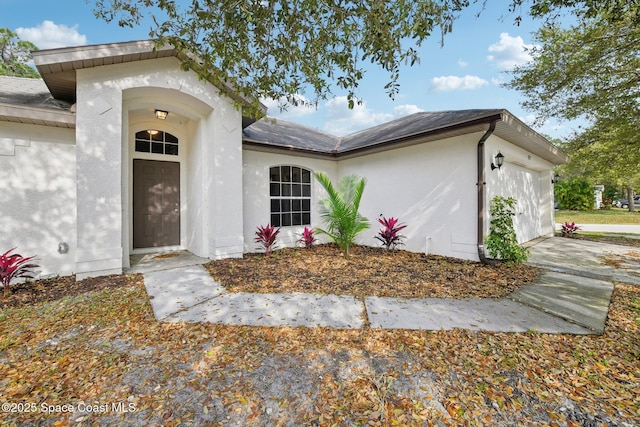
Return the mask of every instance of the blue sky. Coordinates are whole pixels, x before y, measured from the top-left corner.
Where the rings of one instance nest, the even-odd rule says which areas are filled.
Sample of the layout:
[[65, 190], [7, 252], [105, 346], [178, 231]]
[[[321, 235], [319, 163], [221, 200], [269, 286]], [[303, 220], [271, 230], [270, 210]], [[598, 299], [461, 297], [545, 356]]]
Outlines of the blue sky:
[[[533, 120], [533, 114], [522, 109], [519, 104], [522, 96], [517, 92], [500, 87], [500, 83], [509, 79], [508, 70], [529, 60], [524, 48], [532, 45], [532, 34], [540, 23], [527, 17], [519, 27], [513, 23], [513, 15], [508, 14], [506, 2], [492, 2], [477, 19], [475, 15], [480, 6], [472, 6], [454, 25], [453, 32], [445, 37], [444, 47], [440, 47], [440, 35], [436, 34], [420, 48], [421, 63], [401, 70], [400, 93], [392, 101], [384, 91], [388, 76], [373, 68], [367, 71], [357, 93], [365, 102], [352, 110], [347, 109], [346, 94], [335, 90], [333, 98], [320, 102], [317, 109], [298, 107], [281, 113], [274, 102], [262, 100], [269, 108], [268, 115], [300, 123], [338, 135], [344, 135], [416, 112], [474, 108], [505, 108], [530, 125]], [[135, 29], [121, 28], [114, 24], [108, 24], [95, 18], [92, 11], [93, 2], [82, 0], [66, 0], [62, 2], [47, 0], [0, 0], [0, 27], [7, 27], [18, 33], [21, 38], [31, 41], [41, 49], [68, 46], [148, 39], [148, 27], [143, 26]], [[550, 120], [535, 130], [555, 138], [567, 137], [577, 129], [577, 124]]]

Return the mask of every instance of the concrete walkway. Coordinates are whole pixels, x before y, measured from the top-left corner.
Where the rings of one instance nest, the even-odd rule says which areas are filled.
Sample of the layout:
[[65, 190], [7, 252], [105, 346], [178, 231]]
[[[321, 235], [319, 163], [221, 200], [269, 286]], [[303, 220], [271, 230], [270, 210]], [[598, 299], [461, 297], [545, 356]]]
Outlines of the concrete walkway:
[[[507, 298], [499, 299], [452, 299], [418, 298], [413, 299], [369, 297], [363, 301], [350, 296], [324, 295], [299, 293], [279, 294], [230, 293], [213, 280], [202, 264], [209, 261], [184, 252], [138, 256], [129, 272], [143, 274], [146, 287], [156, 318], [162, 321], [206, 322], [237, 325], [330, 327], [346, 329], [361, 328], [367, 323], [373, 328], [399, 329], [447, 330], [456, 328], [500, 332], [525, 332], [587, 334], [603, 334], [613, 285], [610, 281], [616, 270], [596, 262], [602, 254], [624, 254], [632, 249], [615, 245], [601, 244], [557, 238], [534, 241], [530, 247], [532, 264], [559, 271], [544, 271], [537, 283], [522, 287]], [[637, 269], [622, 276], [628, 284], [637, 279]]]

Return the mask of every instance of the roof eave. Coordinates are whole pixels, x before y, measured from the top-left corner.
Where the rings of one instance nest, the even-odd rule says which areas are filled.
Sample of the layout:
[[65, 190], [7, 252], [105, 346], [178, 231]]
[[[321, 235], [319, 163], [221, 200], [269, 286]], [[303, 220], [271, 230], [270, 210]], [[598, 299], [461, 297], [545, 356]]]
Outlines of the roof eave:
[[19, 105], [12, 104], [0, 103], [0, 121], [16, 122], [20, 123], [51, 126], [67, 128], [75, 128], [76, 122], [76, 115], [68, 111], [58, 111], [44, 108]]
[[350, 149], [343, 149], [339, 150], [339, 156], [354, 156], [364, 152], [378, 152], [398, 148], [398, 146], [408, 146], [431, 141], [444, 134], [450, 134], [453, 136], [472, 133], [478, 131], [484, 130], [484, 125], [502, 118], [501, 114], [493, 114], [467, 121], [455, 123], [445, 126], [395, 138], [377, 141], [375, 143]]
[[343, 159], [410, 146], [432, 141], [444, 137], [453, 137], [478, 132], [484, 132], [488, 124], [495, 122], [499, 123], [495, 134], [555, 165], [564, 164], [569, 161], [568, 155], [552, 144], [548, 140], [525, 124], [506, 110], [500, 111], [470, 120], [463, 121], [438, 128], [396, 138], [381, 140], [374, 143], [350, 149], [330, 150], [325, 151], [305, 149], [300, 147], [276, 145], [267, 141], [247, 139], [243, 139], [243, 143], [259, 151], [298, 153], [300, 155], [309, 155]]
[[[34, 63], [54, 98], [75, 102], [75, 92], [76, 70], [116, 64], [169, 57], [174, 57], [181, 61], [185, 61], [189, 58], [170, 45], [158, 45], [154, 40], [141, 40], [128, 42], [41, 50], [32, 52]], [[209, 82], [228, 95], [243, 108], [254, 104], [254, 99], [238, 92], [228, 85], [223, 88]], [[243, 122], [244, 128], [257, 119], [247, 116]], [[258, 109], [264, 116], [268, 108], [258, 101]], [[71, 83], [73, 87], [73, 94], [70, 88]]]
[[339, 154], [334, 151], [325, 151], [306, 149], [289, 145], [277, 145], [262, 141], [243, 138], [243, 147], [256, 151], [274, 153], [281, 153], [285, 151], [291, 154], [309, 157], [323, 158], [323, 159], [339, 157]]
[[546, 138], [534, 130], [519, 119], [505, 110], [501, 121], [496, 129], [495, 134], [524, 149], [555, 165], [565, 164], [569, 162], [569, 156], [559, 148], [554, 145]]

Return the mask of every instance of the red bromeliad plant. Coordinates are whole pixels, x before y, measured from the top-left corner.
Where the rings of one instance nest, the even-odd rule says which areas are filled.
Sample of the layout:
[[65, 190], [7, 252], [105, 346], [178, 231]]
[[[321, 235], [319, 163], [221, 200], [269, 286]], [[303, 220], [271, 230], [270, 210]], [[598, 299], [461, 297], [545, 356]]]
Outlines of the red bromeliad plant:
[[260, 244], [260, 248], [264, 249], [267, 256], [271, 255], [272, 251], [275, 246], [277, 237], [280, 231], [280, 228], [276, 228], [269, 224], [265, 226], [259, 226], [256, 232], [256, 236], [254, 239], [255, 242]]
[[400, 231], [407, 227], [407, 225], [398, 223], [399, 219], [392, 217], [388, 218], [382, 217], [377, 220], [384, 228], [379, 231], [375, 238], [381, 241], [386, 248], [387, 249], [394, 248], [398, 245], [403, 244], [402, 240], [405, 236], [399, 234]]
[[578, 231], [582, 229], [574, 223], [576, 222], [574, 222], [570, 223], [566, 222], [561, 226], [562, 237], [567, 237], [571, 238]]
[[11, 283], [14, 279], [21, 278], [34, 278], [36, 273], [32, 270], [38, 267], [38, 264], [28, 263], [36, 256], [28, 257], [24, 257], [19, 254], [9, 254], [16, 248], [12, 248], [0, 256], [0, 283], [4, 290], [5, 296], [9, 291]]
[[314, 229], [309, 229], [309, 228], [305, 226], [301, 236], [298, 242], [303, 244], [307, 248], [312, 248], [314, 244], [317, 240], [314, 235], [315, 231]]

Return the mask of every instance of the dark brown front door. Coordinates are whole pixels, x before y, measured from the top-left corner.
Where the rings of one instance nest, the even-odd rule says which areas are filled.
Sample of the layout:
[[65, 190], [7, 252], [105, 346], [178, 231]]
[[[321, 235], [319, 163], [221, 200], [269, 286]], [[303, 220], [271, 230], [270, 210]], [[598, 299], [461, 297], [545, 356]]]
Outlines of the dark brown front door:
[[180, 164], [175, 162], [153, 161], [135, 159], [133, 165], [133, 248], [140, 248], [171, 246], [176, 246], [180, 244]]

